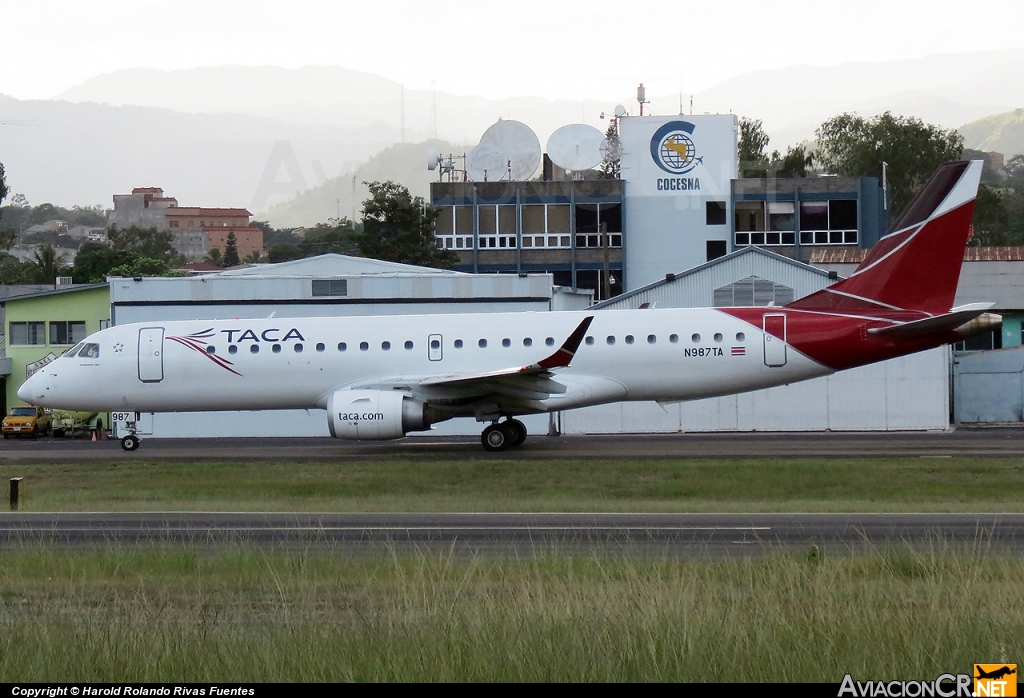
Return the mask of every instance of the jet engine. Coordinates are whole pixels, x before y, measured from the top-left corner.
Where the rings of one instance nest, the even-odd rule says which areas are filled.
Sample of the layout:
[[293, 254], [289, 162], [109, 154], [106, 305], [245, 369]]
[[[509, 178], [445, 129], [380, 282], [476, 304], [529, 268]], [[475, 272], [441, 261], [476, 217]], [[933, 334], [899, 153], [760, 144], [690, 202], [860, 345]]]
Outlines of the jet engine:
[[432, 424], [451, 417], [427, 405], [400, 392], [376, 390], [338, 390], [328, 398], [328, 424], [331, 435], [335, 438], [357, 440], [383, 440], [400, 438], [409, 432], [428, 430]]

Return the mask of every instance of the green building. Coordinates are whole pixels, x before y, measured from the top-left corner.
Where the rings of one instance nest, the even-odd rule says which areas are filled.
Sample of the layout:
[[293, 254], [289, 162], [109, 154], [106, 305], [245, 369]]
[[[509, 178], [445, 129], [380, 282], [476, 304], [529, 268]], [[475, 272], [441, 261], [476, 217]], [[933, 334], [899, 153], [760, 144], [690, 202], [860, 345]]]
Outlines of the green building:
[[[11, 297], [3, 299], [6, 355], [0, 364], [4, 391], [3, 415], [13, 406], [23, 404], [17, 396], [18, 389], [31, 374], [59, 356], [65, 351], [89, 335], [110, 326], [110, 300], [108, 283], [72, 286]], [[109, 425], [109, 420], [104, 416], [104, 423]]]

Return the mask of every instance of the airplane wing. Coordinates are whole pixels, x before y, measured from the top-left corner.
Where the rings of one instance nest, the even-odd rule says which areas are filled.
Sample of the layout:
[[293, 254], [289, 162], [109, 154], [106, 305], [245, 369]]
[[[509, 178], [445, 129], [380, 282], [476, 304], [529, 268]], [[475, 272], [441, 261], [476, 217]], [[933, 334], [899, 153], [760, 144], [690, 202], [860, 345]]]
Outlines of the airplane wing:
[[380, 379], [343, 387], [350, 388], [403, 389], [415, 394], [430, 404], [444, 403], [454, 405], [486, 404], [506, 408], [514, 407], [525, 412], [542, 410], [538, 402], [567, 391], [566, 386], [552, 379], [556, 370], [569, 366], [594, 317], [590, 315], [584, 318], [558, 349], [545, 358], [533, 364], [475, 373], [455, 373], [415, 377], [406, 376]]
[[422, 381], [420, 385], [425, 386], [464, 385], [482, 381], [487, 382], [500, 378], [517, 377], [535, 377], [549, 374], [555, 369], [565, 367], [569, 365], [593, 320], [593, 316], [587, 316], [577, 327], [557, 351], [546, 358], [536, 363], [530, 365], [474, 374], [456, 374], [448, 376], [440, 376]]

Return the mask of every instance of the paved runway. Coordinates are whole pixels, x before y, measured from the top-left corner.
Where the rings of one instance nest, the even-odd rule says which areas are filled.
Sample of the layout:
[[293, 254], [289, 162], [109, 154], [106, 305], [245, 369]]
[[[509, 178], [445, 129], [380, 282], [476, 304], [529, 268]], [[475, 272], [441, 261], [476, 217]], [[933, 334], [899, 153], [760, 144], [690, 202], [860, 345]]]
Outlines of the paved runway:
[[941, 432], [860, 433], [837, 432], [815, 433], [707, 433], [593, 436], [531, 436], [521, 448], [490, 454], [483, 450], [477, 437], [416, 437], [384, 442], [348, 442], [325, 438], [257, 438], [145, 439], [138, 451], [126, 454], [115, 440], [100, 442], [66, 439], [11, 439], [0, 442], [0, 463], [64, 463], [88, 460], [190, 460], [195, 459], [245, 461], [274, 460], [386, 460], [394, 458], [431, 459], [533, 459], [654, 458], [658, 459], [744, 457], [844, 457], [995, 456], [1024, 457], [1024, 428], [962, 428]]
[[851, 551], [877, 546], [969, 546], [974, 552], [1024, 551], [1024, 514], [559, 514], [474, 513], [437, 514], [92, 513], [88, 514], [0, 513], [0, 545], [19, 545], [33, 540], [66, 545], [161, 542], [187, 543], [201, 546], [222, 544], [327, 546], [348, 551], [368, 550], [383, 545], [417, 549], [470, 552], [500, 549], [518, 553], [554, 550], [602, 551], [699, 555], [749, 555], [782, 548], [808, 549], [812, 546]]

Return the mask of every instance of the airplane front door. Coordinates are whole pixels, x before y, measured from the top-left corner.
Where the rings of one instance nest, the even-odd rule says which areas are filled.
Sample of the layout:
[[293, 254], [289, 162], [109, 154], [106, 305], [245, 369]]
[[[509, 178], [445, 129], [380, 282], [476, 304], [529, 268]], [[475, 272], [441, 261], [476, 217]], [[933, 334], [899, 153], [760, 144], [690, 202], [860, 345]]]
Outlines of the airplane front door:
[[786, 330], [786, 314], [767, 314], [763, 316], [764, 344], [764, 364], [769, 367], [780, 367], [785, 365], [787, 361]]
[[163, 350], [164, 328], [141, 328], [139, 332], [138, 355], [138, 374], [140, 381], [148, 383], [161, 382], [164, 376], [163, 365]]

